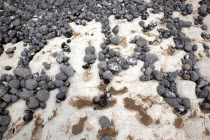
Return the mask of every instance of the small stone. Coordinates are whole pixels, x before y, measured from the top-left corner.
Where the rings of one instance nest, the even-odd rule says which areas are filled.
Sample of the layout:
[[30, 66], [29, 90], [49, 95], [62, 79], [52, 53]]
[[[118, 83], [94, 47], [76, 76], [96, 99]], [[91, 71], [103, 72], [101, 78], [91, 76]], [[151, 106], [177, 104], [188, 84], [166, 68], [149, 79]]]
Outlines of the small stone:
[[31, 115], [25, 115], [23, 118], [24, 122], [30, 122], [33, 118], [33, 116]]
[[10, 66], [5, 66], [4, 69], [7, 70], [7, 71], [12, 69], [12, 67]]
[[100, 97], [99, 96], [95, 96], [93, 99], [93, 103], [96, 104], [98, 104], [100, 100]]
[[45, 63], [44, 66], [45, 69], [48, 70], [50, 69], [51, 65], [47, 63]]
[[2, 133], [6, 131], [7, 131], [8, 127], [9, 126], [0, 126], [0, 133]]
[[62, 72], [58, 72], [60, 73], [56, 74], [55, 78], [58, 80], [63, 80], [64, 81], [68, 79], [68, 76]]
[[139, 81], [149, 81], [150, 79], [150, 75], [146, 76], [148, 75], [141, 75], [139, 79], [141, 80]]
[[63, 62], [64, 58], [65, 57], [64, 52], [59, 52], [56, 58], [56, 61], [60, 64]]
[[204, 25], [204, 23], [201, 27], [202, 30], [207, 30], [208, 29], [207, 25]]
[[73, 68], [70, 66], [62, 65], [61, 67], [60, 65], [60, 70], [68, 76], [71, 77], [73, 76], [75, 72]]
[[20, 92], [19, 96], [23, 99], [25, 100], [28, 99], [28, 98], [33, 96], [35, 94], [31, 91], [29, 91], [25, 89], [21, 92]]
[[113, 79], [113, 75], [111, 71], [105, 71], [102, 76], [104, 79], [112, 80]]
[[110, 136], [106, 135], [103, 136], [99, 139], [102, 140], [112, 140], [112, 138]]
[[191, 108], [191, 103], [189, 98], [182, 98], [182, 100], [181, 100], [183, 105], [188, 109]]
[[39, 100], [39, 101], [43, 102], [47, 100], [49, 98], [49, 94], [48, 90], [43, 89], [39, 90], [36, 94], [36, 96]]
[[152, 74], [154, 75], [155, 79], [159, 81], [163, 79], [163, 77], [162, 73], [156, 70], [153, 70]]
[[151, 64], [152, 64], [156, 61], [159, 60], [157, 55], [153, 54], [148, 54], [147, 56], [146, 54], [145, 61], [146, 62], [147, 62]]
[[44, 109], [45, 107], [46, 109], [46, 104], [44, 102], [40, 102], [40, 108]]
[[187, 113], [187, 111], [186, 107], [185, 107], [181, 105], [177, 105], [179, 106], [175, 107], [175, 111], [180, 114], [183, 115]]
[[6, 126], [10, 123], [11, 119], [9, 116], [5, 115], [6, 116], [0, 116], [0, 125], [5, 126]]
[[65, 100], [66, 99], [66, 95], [63, 93], [58, 93], [56, 96], [57, 99], [61, 101]]
[[102, 118], [101, 116], [99, 122], [102, 128], [109, 128], [111, 126], [111, 122], [110, 121], [106, 116], [102, 116]]
[[118, 34], [119, 30], [119, 25], [116, 25], [112, 30], [112, 31], [115, 35]]
[[107, 100], [103, 98], [101, 100], [100, 98], [99, 105], [99, 106], [104, 107], [107, 105]]
[[94, 54], [95, 52], [95, 48], [92, 46], [90, 46], [85, 49], [85, 54]]
[[210, 104], [208, 103], [203, 103], [201, 106], [202, 109], [205, 110], [209, 110], [210, 108]]
[[89, 62], [96, 59], [96, 56], [93, 54], [86, 54], [84, 58], [83, 59], [84, 62]]
[[8, 87], [5, 86], [0, 84], [0, 97], [4, 96], [8, 91], [9, 90]]
[[114, 37], [110, 38], [111, 43], [115, 45], [117, 45], [121, 42], [120, 41], [118, 37]]
[[13, 69], [15, 70], [13, 71], [15, 75], [26, 78], [27, 77], [31, 75], [31, 70], [26, 68], [15, 68], [17, 69]]
[[160, 85], [157, 87], [157, 90], [158, 94], [162, 96], [164, 94], [165, 90], [164, 86]]
[[64, 82], [61, 80], [55, 80], [55, 82], [54, 83], [56, 87], [60, 87], [64, 85]]
[[170, 106], [175, 108], [175, 106], [176, 108], [179, 104], [175, 98], [165, 98], [165, 100]]
[[192, 22], [190, 21], [186, 21], [182, 23], [182, 27], [191, 27], [192, 26]]
[[14, 88], [19, 89], [20, 87], [20, 81], [18, 80], [12, 80], [10, 81], [9, 81], [8, 85], [12, 88]]
[[26, 89], [31, 90], [33, 90], [37, 88], [38, 84], [39, 83], [35, 80], [33, 79], [30, 79], [26, 80], [26, 81], [25, 85], [26, 83], [25, 87], [26, 85]]
[[68, 87], [62, 86], [59, 88], [59, 91], [62, 93], [66, 93], [68, 91]]
[[35, 109], [39, 107], [40, 101], [35, 97], [29, 97], [26, 102], [27, 107], [30, 109]]
[[190, 79], [191, 81], [195, 81], [198, 80], [199, 76], [198, 75], [195, 71], [191, 71], [190, 74]]

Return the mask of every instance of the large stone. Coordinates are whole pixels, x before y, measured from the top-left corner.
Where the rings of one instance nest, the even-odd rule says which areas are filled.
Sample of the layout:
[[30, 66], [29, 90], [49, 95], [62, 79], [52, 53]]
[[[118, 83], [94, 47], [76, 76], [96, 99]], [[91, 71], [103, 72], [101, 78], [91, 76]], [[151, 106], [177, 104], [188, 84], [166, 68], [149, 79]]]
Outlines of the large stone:
[[13, 69], [15, 70], [13, 71], [15, 75], [22, 77], [25, 77], [23, 78], [30, 76], [31, 74], [31, 70], [26, 68], [15, 68], [17, 69]]
[[175, 80], [175, 82], [177, 86], [177, 92], [179, 96], [179, 97], [184, 98], [195, 99], [197, 98], [195, 93], [195, 89], [196, 85], [195, 82], [190, 81], [186, 80]]

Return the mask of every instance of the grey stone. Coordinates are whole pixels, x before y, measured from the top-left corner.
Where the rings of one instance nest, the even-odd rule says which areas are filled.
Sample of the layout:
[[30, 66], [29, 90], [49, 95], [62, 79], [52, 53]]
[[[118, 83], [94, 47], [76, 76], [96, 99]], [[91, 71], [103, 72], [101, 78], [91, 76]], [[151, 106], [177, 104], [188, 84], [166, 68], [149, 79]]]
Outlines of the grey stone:
[[51, 65], [47, 63], [45, 63], [44, 66], [45, 69], [48, 70], [50, 69]]
[[153, 68], [151, 67], [146, 67], [144, 74], [147, 75], [148, 75], [152, 74]]
[[27, 81], [26, 79], [25, 87], [26, 85], [26, 89], [31, 90], [33, 90], [37, 88], [38, 84], [38, 82], [36, 80], [32, 79], [28, 79]]
[[64, 86], [61, 86], [59, 89], [60, 92], [62, 93], [66, 93], [68, 91], [68, 87]]
[[184, 21], [182, 24], [183, 27], [191, 27], [192, 26], [192, 22], [190, 21]]
[[49, 98], [49, 94], [48, 90], [42, 89], [38, 91], [36, 95], [36, 96], [39, 100], [39, 101], [43, 102], [47, 100]]
[[115, 45], [118, 45], [120, 43], [120, 39], [117, 37], [112, 37], [111, 39], [110, 37], [110, 42]]
[[141, 47], [141, 48], [145, 46], [146, 44], [146, 42], [144, 38], [138, 38], [138, 40], [136, 42], [137, 47]]
[[0, 125], [5, 126], [9, 124], [11, 120], [12, 119], [8, 116], [6, 115], [4, 116], [0, 116]]
[[108, 69], [112, 71], [119, 72], [123, 71], [122, 70], [121, 66], [118, 64], [114, 62], [108, 64]]
[[181, 100], [183, 105], [188, 109], [191, 108], [191, 104], [190, 99], [186, 98], [184, 98]]
[[110, 121], [106, 116], [102, 116], [101, 118], [100, 116], [99, 122], [102, 128], [109, 128], [111, 126], [111, 122]]
[[98, 66], [99, 69], [105, 71], [103, 70], [107, 70], [107, 65], [105, 61], [103, 61], [99, 63]]
[[195, 81], [198, 80], [199, 76], [198, 75], [195, 71], [191, 71], [190, 74], [190, 79], [191, 81]]
[[73, 68], [70, 66], [62, 65], [61, 67], [60, 65], [60, 70], [68, 76], [71, 77], [73, 76], [75, 72]]
[[161, 85], [160, 84], [157, 88], [157, 90], [158, 94], [162, 96], [163, 95], [165, 91], [165, 87]]
[[64, 82], [61, 80], [55, 80], [55, 82], [54, 83], [56, 87], [60, 87], [64, 85]]
[[14, 102], [18, 101], [19, 97], [18, 99], [18, 96], [12, 95], [11, 98], [12, 102]]
[[147, 54], [145, 58], [145, 62], [147, 62], [151, 64], [152, 64], [156, 61], [159, 60], [157, 55], [153, 54]]
[[0, 126], [0, 133], [2, 133], [8, 130], [8, 126]]
[[102, 76], [104, 79], [112, 80], [113, 79], [113, 75], [111, 71], [105, 71]]
[[101, 50], [98, 54], [98, 57], [99, 61], [104, 61], [105, 56], [102, 52]]
[[150, 75], [146, 76], [148, 75], [141, 75], [139, 79], [141, 80], [139, 81], [149, 81], [150, 79]]
[[68, 79], [68, 76], [62, 72], [58, 72], [60, 73], [56, 74], [55, 78], [58, 80], [64, 80], [64, 81]]
[[64, 58], [65, 57], [64, 52], [59, 52], [56, 58], [56, 61], [60, 64], [63, 62]]
[[15, 68], [17, 69], [13, 69], [15, 70], [13, 71], [15, 75], [26, 78], [27, 77], [31, 75], [31, 70], [26, 68]]
[[28, 99], [28, 98], [33, 96], [35, 94], [31, 91], [29, 91], [25, 89], [21, 92], [20, 92], [19, 96], [23, 99], [25, 100]]
[[136, 59], [132, 57], [128, 57], [127, 60], [127, 64], [130, 65], [137, 65], [137, 60]]
[[27, 107], [30, 109], [35, 109], [39, 107], [40, 101], [35, 97], [29, 97], [26, 102]]
[[21, 23], [19, 18], [15, 20], [12, 22], [13, 27], [14, 26], [19, 26], [20, 24]]
[[171, 106], [175, 108], [176, 107], [179, 105], [178, 101], [174, 98], [165, 98], [165, 101]]
[[6, 103], [11, 103], [11, 95], [9, 94], [5, 94], [3, 98]]
[[84, 62], [89, 62], [96, 59], [96, 56], [93, 54], [86, 54], [84, 58], [83, 57]]
[[162, 73], [156, 70], [152, 70], [154, 71], [152, 73], [155, 78], [155, 79], [159, 81], [163, 79], [163, 77]]
[[192, 46], [190, 42], [187, 43], [186, 42], [184, 47], [185, 51], [192, 51]]
[[118, 34], [119, 30], [119, 25], [116, 25], [112, 30], [112, 31], [115, 35]]
[[204, 23], [201, 27], [202, 30], [207, 30], [208, 29], [207, 25], [204, 25]]
[[0, 97], [4, 96], [8, 91], [8, 88], [6, 86], [2, 85], [0, 85]]
[[112, 138], [110, 136], [106, 135], [103, 136], [99, 139], [102, 140], [112, 140]]
[[94, 54], [95, 52], [95, 48], [92, 46], [90, 46], [85, 49], [85, 54]]

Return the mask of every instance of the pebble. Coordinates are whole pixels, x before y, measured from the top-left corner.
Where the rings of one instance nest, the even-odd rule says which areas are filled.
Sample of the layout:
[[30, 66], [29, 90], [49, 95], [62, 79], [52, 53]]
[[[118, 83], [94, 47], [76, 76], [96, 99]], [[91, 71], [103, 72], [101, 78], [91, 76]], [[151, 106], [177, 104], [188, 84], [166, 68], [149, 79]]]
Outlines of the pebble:
[[37, 99], [39, 99], [39, 101], [43, 102], [47, 100], [49, 97], [49, 91], [44, 89], [40, 89], [42, 90], [39, 90], [36, 94]]
[[96, 104], [98, 104], [100, 100], [100, 97], [99, 96], [95, 96], [93, 99], [93, 103]]
[[158, 60], [159, 60], [157, 55], [153, 54], [147, 54], [145, 57], [145, 62], [147, 62], [151, 64], [152, 64]]
[[195, 71], [191, 71], [190, 74], [190, 79], [191, 81], [195, 81], [198, 80], [199, 76], [198, 75]]
[[96, 56], [93, 54], [86, 54], [84, 58], [83, 57], [83, 61], [88, 63], [89, 62], [96, 59]]
[[94, 54], [95, 52], [95, 48], [92, 46], [90, 46], [85, 49], [85, 54]]
[[105, 71], [102, 76], [104, 79], [112, 80], [113, 79], [113, 75], [111, 71]]
[[100, 116], [99, 122], [102, 128], [109, 128], [111, 126], [111, 122], [110, 121], [106, 116], [102, 116], [101, 118]]
[[10, 80], [8, 84], [11, 88], [14, 88], [19, 89], [20, 87], [20, 81], [18, 80]]
[[66, 93], [68, 91], [68, 87], [62, 86], [59, 88], [59, 91], [62, 93]]
[[63, 62], [64, 58], [65, 57], [64, 52], [59, 52], [56, 58], [56, 61], [60, 64]]
[[45, 69], [48, 70], [51, 68], [51, 64], [45, 63], [44, 66]]
[[10, 66], [5, 66], [4, 69], [7, 70], [11, 70], [13, 68]]
[[25, 115], [23, 118], [24, 121], [26, 122], [30, 122], [33, 118], [33, 116], [31, 115]]
[[162, 96], [163, 95], [165, 91], [165, 87], [161, 85], [160, 84], [157, 88], [157, 90], [158, 94]]
[[154, 70], [153, 70], [152, 74], [154, 75], [155, 79], [159, 81], [163, 79], [163, 77], [162, 73], [158, 72], [160, 71]]
[[112, 31], [115, 35], [118, 34], [119, 30], [119, 25], [116, 25], [112, 30]]
[[175, 107], [175, 111], [180, 114], [183, 115], [187, 113], [187, 108], [181, 105], [177, 105], [179, 106]]
[[20, 92], [19, 96], [23, 99], [25, 100], [28, 99], [28, 98], [33, 96], [35, 94], [31, 91], [29, 91], [25, 89], [21, 92]]
[[56, 87], [60, 87], [64, 85], [64, 82], [61, 80], [55, 80], [54, 83]]
[[114, 37], [110, 38], [111, 43], [115, 45], [118, 45], [120, 43], [120, 39], [117, 37]]
[[112, 140], [112, 138], [110, 136], [106, 135], [103, 136], [99, 139], [102, 140]]
[[8, 126], [0, 126], [0, 133], [2, 133], [8, 130]]
[[13, 71], [15, 75], [26, 78], [27, 76], [28, 78], [31, 74], [31, 70], [26, 68], [21, 68], [17, 67], [19, 68], [14, 69], [14, 71]]
[[61, 101], [65, 100], [66, 99], [66, 95], [63, 93], [58, 93], [56, 96], [57, 99]]
[[64, 81], [68, 79], [68, 76], [62, 72], [60, 72], [56, 74], [55, 78], [58, 80], [63, 80]]
[[68, 77], [72, 77], [73, 76], [75, 72], [73, 68], [71, 66], [61, 65], [60, 68], [60, 70], [68, 76]]
[[6, 126], [10, 123], [11, 119], [9, 116], [5, 115], [6, 116], [0, 116], [0, 125], [5, 126]]
[[35, 97], [29, 97], [26, 102], [27, 107], [30, 109], [35, 109], [39, 107], [40, 101]]
[[178, 106], [179, 104], [175, 98], [166, 98], [164, 99], [171, 107], [175, 107], [174, 108]]
[[33, 90], [37, 88], [38, 84], [38, 82], [36, 80], [32, 79], [28, 79], [28, 81], [27, 79], [25, 83], [26, 89], [31, 90]]
[[181, 100], [183, 105], [188, 109], [191, 108], [191, 104], [190, 99], [186, 98], [182, 98], [182, 100]]
[[201, 27], [202, 30], [207, 30], [208, 29], [207, 25], [204, 25], [204, 23]]
[[107, 100], [103, 98], [101, 98], [99, 102], [99, 106], [104, 107], [107, 105]]

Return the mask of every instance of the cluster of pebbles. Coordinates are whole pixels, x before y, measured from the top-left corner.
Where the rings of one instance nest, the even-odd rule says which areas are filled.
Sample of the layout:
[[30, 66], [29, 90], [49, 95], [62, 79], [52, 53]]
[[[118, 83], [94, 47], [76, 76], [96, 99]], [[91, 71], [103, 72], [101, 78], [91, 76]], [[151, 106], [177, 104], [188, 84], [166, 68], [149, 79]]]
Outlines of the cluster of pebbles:
[[[23, 117], [24, 121], [29, 121], [33, 119], [33, 110], [37, 108], [46, 108], [46, 101], [49, 97], [50, 91], [58, 88], [59, 92], [56, 96], [56, 103], [65, 100], [68, 89], [70, 85], [68, 78], [73, 76], [75, 71], [69, 63], [69, 57], [65, 57], [65, 53], [71, 52], [70, 46], [67, 44], [71, 42], [70, 38], [65, 42], [61, 44], [62, 52], [58, 53], [56, 60], [60, 65], [60, 72], [56, 74], [54, 82], [49, 76], [48, 77], [44, 69], [39, 73], [32, 74], [30, 69], [29, 64], [35, 54], [39, 52], [47, 43], [47, 39], [51, 39], [63, 35], [69, 38], [73, 35], [73, 29], [70, 27], [69, 22], [74, 22], [78, 25], [86, 26], [86, 22], [94, 20], [101, 22], [101, 31], [105, 36], [104, 40], [101, 44], [101, 50], [98, 54], [98, 59], [100, 62], [98, 65], [100, 78], [103, 79], [104, 84], [109, 84], [115, 74], [128, 69], [130, 65], [136, 65], [138, 60], [144, 61], [144, 66], [140, 69], [144, 74], [139, 77], [141, 81], [157, 80], [160, 84], [157, 89], [158, 93], [163, 96], [166, 102], [176, 110], [179, 114], [185, 114], [190, 107], [190, 100], [187, 98], [180, 98], [177, 94], [176, 85], [174, 81], [177, 76], [179, 76], [186, 80], [190, 80], [196, 82], [196, 95], [200, 98], [205, 98], [200, 108], [210, 110], [210, 92], [209, 83], [199, 75], [199, 70], [194, 68], [197, 59], [195, 52], [199, 46], [192, 44], [191, 39], [181, 32], [182, 28], [193, 26], [193, 22], [180, 20], [178, 17], [172, 18], [173, 12], [175, 11], [180, 13], [185, 16], [193, 13], [193, 6], [185, 0], [152, 0], [148, 3], [143, 1], [133, 0], [104, 0], [100, 1], [84, 0], [45, 0], [41, 1], [37, 0], [32, 1], [8, 0], [0, 0], [0, 56], [4, 51], [3, 44], [12, 43], [16, 43], [20, 41], [24, 41], [24, 46], [30, 46], [22, 51], [17, 66], [13, 71], [14, 75], [6, 74], [1, 74], [0, 85], [0, 139], [2, 139], [4, 133], [8, 128], [10, 121], [9, 111], [5, 109], [9, 104], [18, 101], [20, 98], [26, 101], [26, 106], [30, 109], [25, 111], [26, 115]], [[120, 52], [109, 48], [109, 44], [120, 45], [120, 40], [118, 36], [119, 28], [118, 24], [111, 30], [108, 19], [110, 15], [114, 15], [116, 19], [126, 19], [131, 22], [134, 18], [142, 17], [139, 24], [145, 32], [154, 29], [157, 23], [153, 22], [145, 26], [144, 22], [149, 16], [149, 11], [154, 14], [164, 13], [164, 17], [160, 20], [162, 24], [166, 24], [166, 28], [159, 28], [158, 31], [160, 34], [156, 40], [158, 43], [162, 39], [173, 37], [175, 45], [171, 51], [183, 50], [188, 54], [182, 59], [183, 65], [183, 69], [167, 73], [162, 73], [155, 69], [154, 63], [159, 60], [157, 55], [148, 53], [150, 49], [145, 39], [137, 36], [130, 42], [137, 45], [133, 54], [127, 58], [123, 58]], [[208, 40], [210, 37], [205, 31], [209, 28], [203, 22], [204, 17], [210, 14], [210, 0], [200, 0], [198, 11], [199, 15], [194, 18], [194, 25], [201, 25], [202, 32], [201, 37]], [[95, 50], [94, 46], [88, 46], [85, 51], [84, 61], [87, 63], [83, 68], [89, 68], [90, 64], [94, 63], [96, 59]], [[93, 102], [103, 107], [107, 105], [107, 100], [111, 95], [108, 88], [106, 93], [100, 97], [98, 96], [94, 97]], [[209, 45], [203, 44], [204, 50], [209, 53]], [[44, 67], [46, 70], [50, 69], [50, 64], [45, 64]], [[6, 66], [4, 70], [11, 70], [11, 66]], [[15, 48], [6, 53], [15, 53]]]

